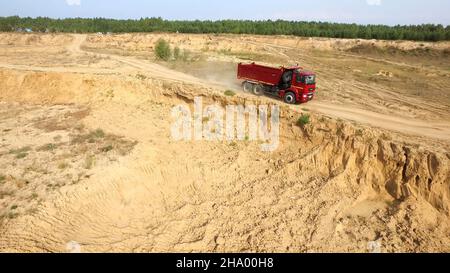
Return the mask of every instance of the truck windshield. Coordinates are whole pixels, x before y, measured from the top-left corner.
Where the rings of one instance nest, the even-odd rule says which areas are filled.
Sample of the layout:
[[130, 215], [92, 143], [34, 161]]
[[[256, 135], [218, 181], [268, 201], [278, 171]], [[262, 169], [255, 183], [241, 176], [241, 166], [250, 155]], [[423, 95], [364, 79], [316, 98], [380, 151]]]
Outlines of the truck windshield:
[[296, 79], [298, 83], [304, 83], [309, 85], [310, 84], [315, 84], [315, 75], [303, 75], [303, 76], [298, 73], [296, 75]]
[[314, 84], [315, 82], [315, 76], [313, 75], [309, 75], [307, 76], [303, 76], [304, 80], [305, 83], [308, 84]]

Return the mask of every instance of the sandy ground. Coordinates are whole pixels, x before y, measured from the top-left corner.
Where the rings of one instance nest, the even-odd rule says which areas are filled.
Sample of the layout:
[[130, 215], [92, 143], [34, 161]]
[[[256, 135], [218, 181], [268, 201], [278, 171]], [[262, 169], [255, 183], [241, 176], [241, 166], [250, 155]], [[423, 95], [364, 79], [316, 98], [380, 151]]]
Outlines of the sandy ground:
[[[69, 252], [76, 241], [82, 251], [120, 251], [127, 252], [172, 251], [323, 252], [336, 251], [367, 252], [375, 241], [383, 252], [448, 252], [450, 244], [449, 196], [450, 192], [450, 85], [448, 43], [421, 43], [224, 35], [142, 34], [110, 35], [0, 34], [0, 137], [0, 251]], [[205, 103], [230, 103], [279, 104], [282, 108], [280, 147], [273, 153], [262, 152], [258, 142], [248, 141], [229, 142], [173, 141], [170, 136], [170, 111], [177, 103], [192, 105], [194, 96], [202, 95]], [[238, 89], [233, 70], [237, 62], [252, 60], [274, 65], [298, 63], [318, 73], [319, 91], [317, 99], [305, 105], [287, 106], [273, 99], [241, 93], [231, 98], [222, 94], [227, 89]], [[189, 60], [164, 63], [154, 60], [152, 52], [155, 41], [162, 37], [190, 53]], [[301, 128], [295, 124], [300, 113], [311, 113], [311, 123]]]

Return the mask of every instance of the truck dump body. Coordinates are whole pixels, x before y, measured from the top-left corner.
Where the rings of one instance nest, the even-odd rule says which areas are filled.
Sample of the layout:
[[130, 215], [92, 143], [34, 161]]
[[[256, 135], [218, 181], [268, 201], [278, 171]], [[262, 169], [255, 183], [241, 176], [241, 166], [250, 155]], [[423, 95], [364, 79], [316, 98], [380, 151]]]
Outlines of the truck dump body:
[[279, 82], [284, 70], [283, 68], [276, 68], [259, 65], [253, 63], [250, 64], [238, 64], [238, 73], [237, 75], [238, 79], [245, 79], [245, 80], [258, 82], [270, 85], [277, 85]]

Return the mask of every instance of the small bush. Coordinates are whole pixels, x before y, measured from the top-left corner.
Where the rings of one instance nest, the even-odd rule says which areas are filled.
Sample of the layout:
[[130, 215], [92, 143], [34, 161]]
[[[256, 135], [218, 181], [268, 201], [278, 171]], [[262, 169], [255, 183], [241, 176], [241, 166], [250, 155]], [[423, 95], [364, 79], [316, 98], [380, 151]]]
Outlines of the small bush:
[[6, 180], [6, 176], [4, 175], [0, 175], [0, 183], [4, 182]]
[[97, 129], [91, 133], [91, 135], [97, 138], [103, 138], [105, 135], [104, 131], [101, 129]]
[[11, 208], [11, 210], [14, 210], [18, 208], [18, 206], [16, 205], [12, 205]]
[[302, 114], [297, 121], [297, 125], [302, 127], [310, 123], [310, 115], [308, 114]]
[[171, 58], [171, 51], [169, 43], [165, 40], [164, 39], [160, 39], [156, 42], [155, 49], [155, 53], [157, 57], [158, 58], [162, 60], [167, 61]]
[[234, 96], [237, 94], [233, 91], [231, 90], [227, 90], [223, 93], [227, 96]]

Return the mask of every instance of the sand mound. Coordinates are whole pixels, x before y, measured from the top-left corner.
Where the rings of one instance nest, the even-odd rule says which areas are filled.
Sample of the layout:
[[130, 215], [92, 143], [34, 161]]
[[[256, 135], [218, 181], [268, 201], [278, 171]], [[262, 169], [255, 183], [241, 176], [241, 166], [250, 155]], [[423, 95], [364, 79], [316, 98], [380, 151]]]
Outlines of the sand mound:
[[33, 33], [27, 34], [17, 35], [17, 33], [0, 33], [0, 45], [28, 46], [60, 46], [70, 44], [74, 38], [70, 35], [66, 34], [61, 34]]

